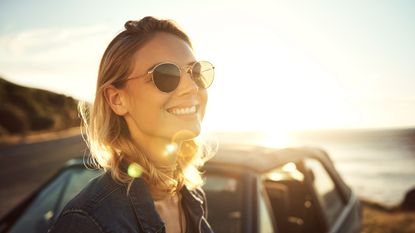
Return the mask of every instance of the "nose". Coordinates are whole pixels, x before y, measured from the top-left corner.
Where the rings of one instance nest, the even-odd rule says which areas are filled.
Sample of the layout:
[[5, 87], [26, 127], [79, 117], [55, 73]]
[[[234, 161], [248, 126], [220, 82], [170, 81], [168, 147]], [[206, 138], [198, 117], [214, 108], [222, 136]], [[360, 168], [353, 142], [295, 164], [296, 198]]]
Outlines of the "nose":
[[186, 70], [183, 70], [181, 74], [179, 86], [177, 88], [176, 92], [178, 96], [189, 94], [194, 94], [198, 92], [199, 88], [195, 81], [193, 80], [191, 76], [191, 72]]

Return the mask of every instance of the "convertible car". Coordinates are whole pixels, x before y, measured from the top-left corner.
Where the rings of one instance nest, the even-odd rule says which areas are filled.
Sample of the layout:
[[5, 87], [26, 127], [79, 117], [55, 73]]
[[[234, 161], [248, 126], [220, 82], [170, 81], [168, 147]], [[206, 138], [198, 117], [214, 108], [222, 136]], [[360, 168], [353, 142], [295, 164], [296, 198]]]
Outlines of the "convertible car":
[[[360, 203], [353, 192], [337, 173], [333, 163], [325, 151], [315, 148], [297, 148], [275, 149], [242, 145], [222, 145], [215, 157], [208, 162], [204, 168], [206, 181], [203, 188], [206, 192], [208, 205], [208, 220], [215, 233], [269, 233], [273, 232], [286, 233], [359, 233], [361, 227], [362, 215]], [[85, 168], [82, 158], [69, 161], [58, 173], [23, 202], [0, 220], [0, 232], [19, 233], [44, 233], [58, 217], [60, 212], [68, 201], [72, 198], [93, 178], [100, 175], [102, 171]]]

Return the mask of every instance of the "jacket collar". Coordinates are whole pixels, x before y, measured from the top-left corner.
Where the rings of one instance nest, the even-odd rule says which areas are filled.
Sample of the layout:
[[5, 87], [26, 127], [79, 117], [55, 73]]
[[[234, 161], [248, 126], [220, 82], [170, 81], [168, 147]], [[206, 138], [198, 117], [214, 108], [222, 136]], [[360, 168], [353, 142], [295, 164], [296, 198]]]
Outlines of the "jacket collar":
[[153, 200], [149, 191], [143, 179], [139, 178], [134, 180], [130, 188], [128, 195], [130, 201], [132, 205], [137, 219], [144, 231], [145, 232], [159, 232], [164, 227], [164, 223], [161, 219], [156, 210]]
[[[136, 217], [144, 231], [150, 233], [161, 232], [161, 230], [165, 225], [156, 210], [153, 200], [146, 183], [142, 178], [136, 178], [131, 185], [129, 193], [129, 199], [133, 207]], [[203, 214], [203, 200], [201, 199], [189, 190], [184, 185], [180, 192], [183, 196], [184, 206], [182, 207], [187, 208], [189, 215], [192, 219], [188, 220], [198, 224], [200, 218], [202, 218]]]

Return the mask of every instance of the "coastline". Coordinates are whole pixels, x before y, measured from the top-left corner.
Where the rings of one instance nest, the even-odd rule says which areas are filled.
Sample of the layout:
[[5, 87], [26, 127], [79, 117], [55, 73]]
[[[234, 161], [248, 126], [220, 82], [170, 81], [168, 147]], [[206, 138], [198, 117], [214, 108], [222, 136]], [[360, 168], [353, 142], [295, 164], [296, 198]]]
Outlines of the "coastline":
[[382, 205], [382, 204], [362, 199], [361, 201], [363, 213], [362, 233], [411, 233], [415, 232], [415, 211], [405, 211], [401, 210], [398, 206], [394, 207], [387, 207]]

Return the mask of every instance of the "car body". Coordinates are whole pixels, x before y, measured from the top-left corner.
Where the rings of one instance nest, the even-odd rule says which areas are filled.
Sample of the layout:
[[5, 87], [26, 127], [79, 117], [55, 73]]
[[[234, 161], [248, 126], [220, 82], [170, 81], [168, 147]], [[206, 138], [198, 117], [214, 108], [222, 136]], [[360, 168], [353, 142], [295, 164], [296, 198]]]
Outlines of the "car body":
[[[301, 148], [274, 149], [247, 145], [222, 145], [216, 155], [204, 166], [206, 183], [203, 188], [206, 192], [208, 205], [208, 221], [211, 225], [215, 233], [266, 233], [270, 232], [289, 233], [307, 232], [314, 233], [356, 233], [360, 232], [362, 216], [360, 203], [356, 196], [340, 177], [327, 153], [320, 149], [307, 147]], [[0, 232], [16, 233], [21, 232], [30, 233], [45, 232], [56, 219], [66, 203], [78, 193], [87, 183], [91, 179], [101, 174], [102, 171], [85, 168], [82, 158], [69, 161], [59, 172], [27, 199], [3, 218], [0, 222]]]

